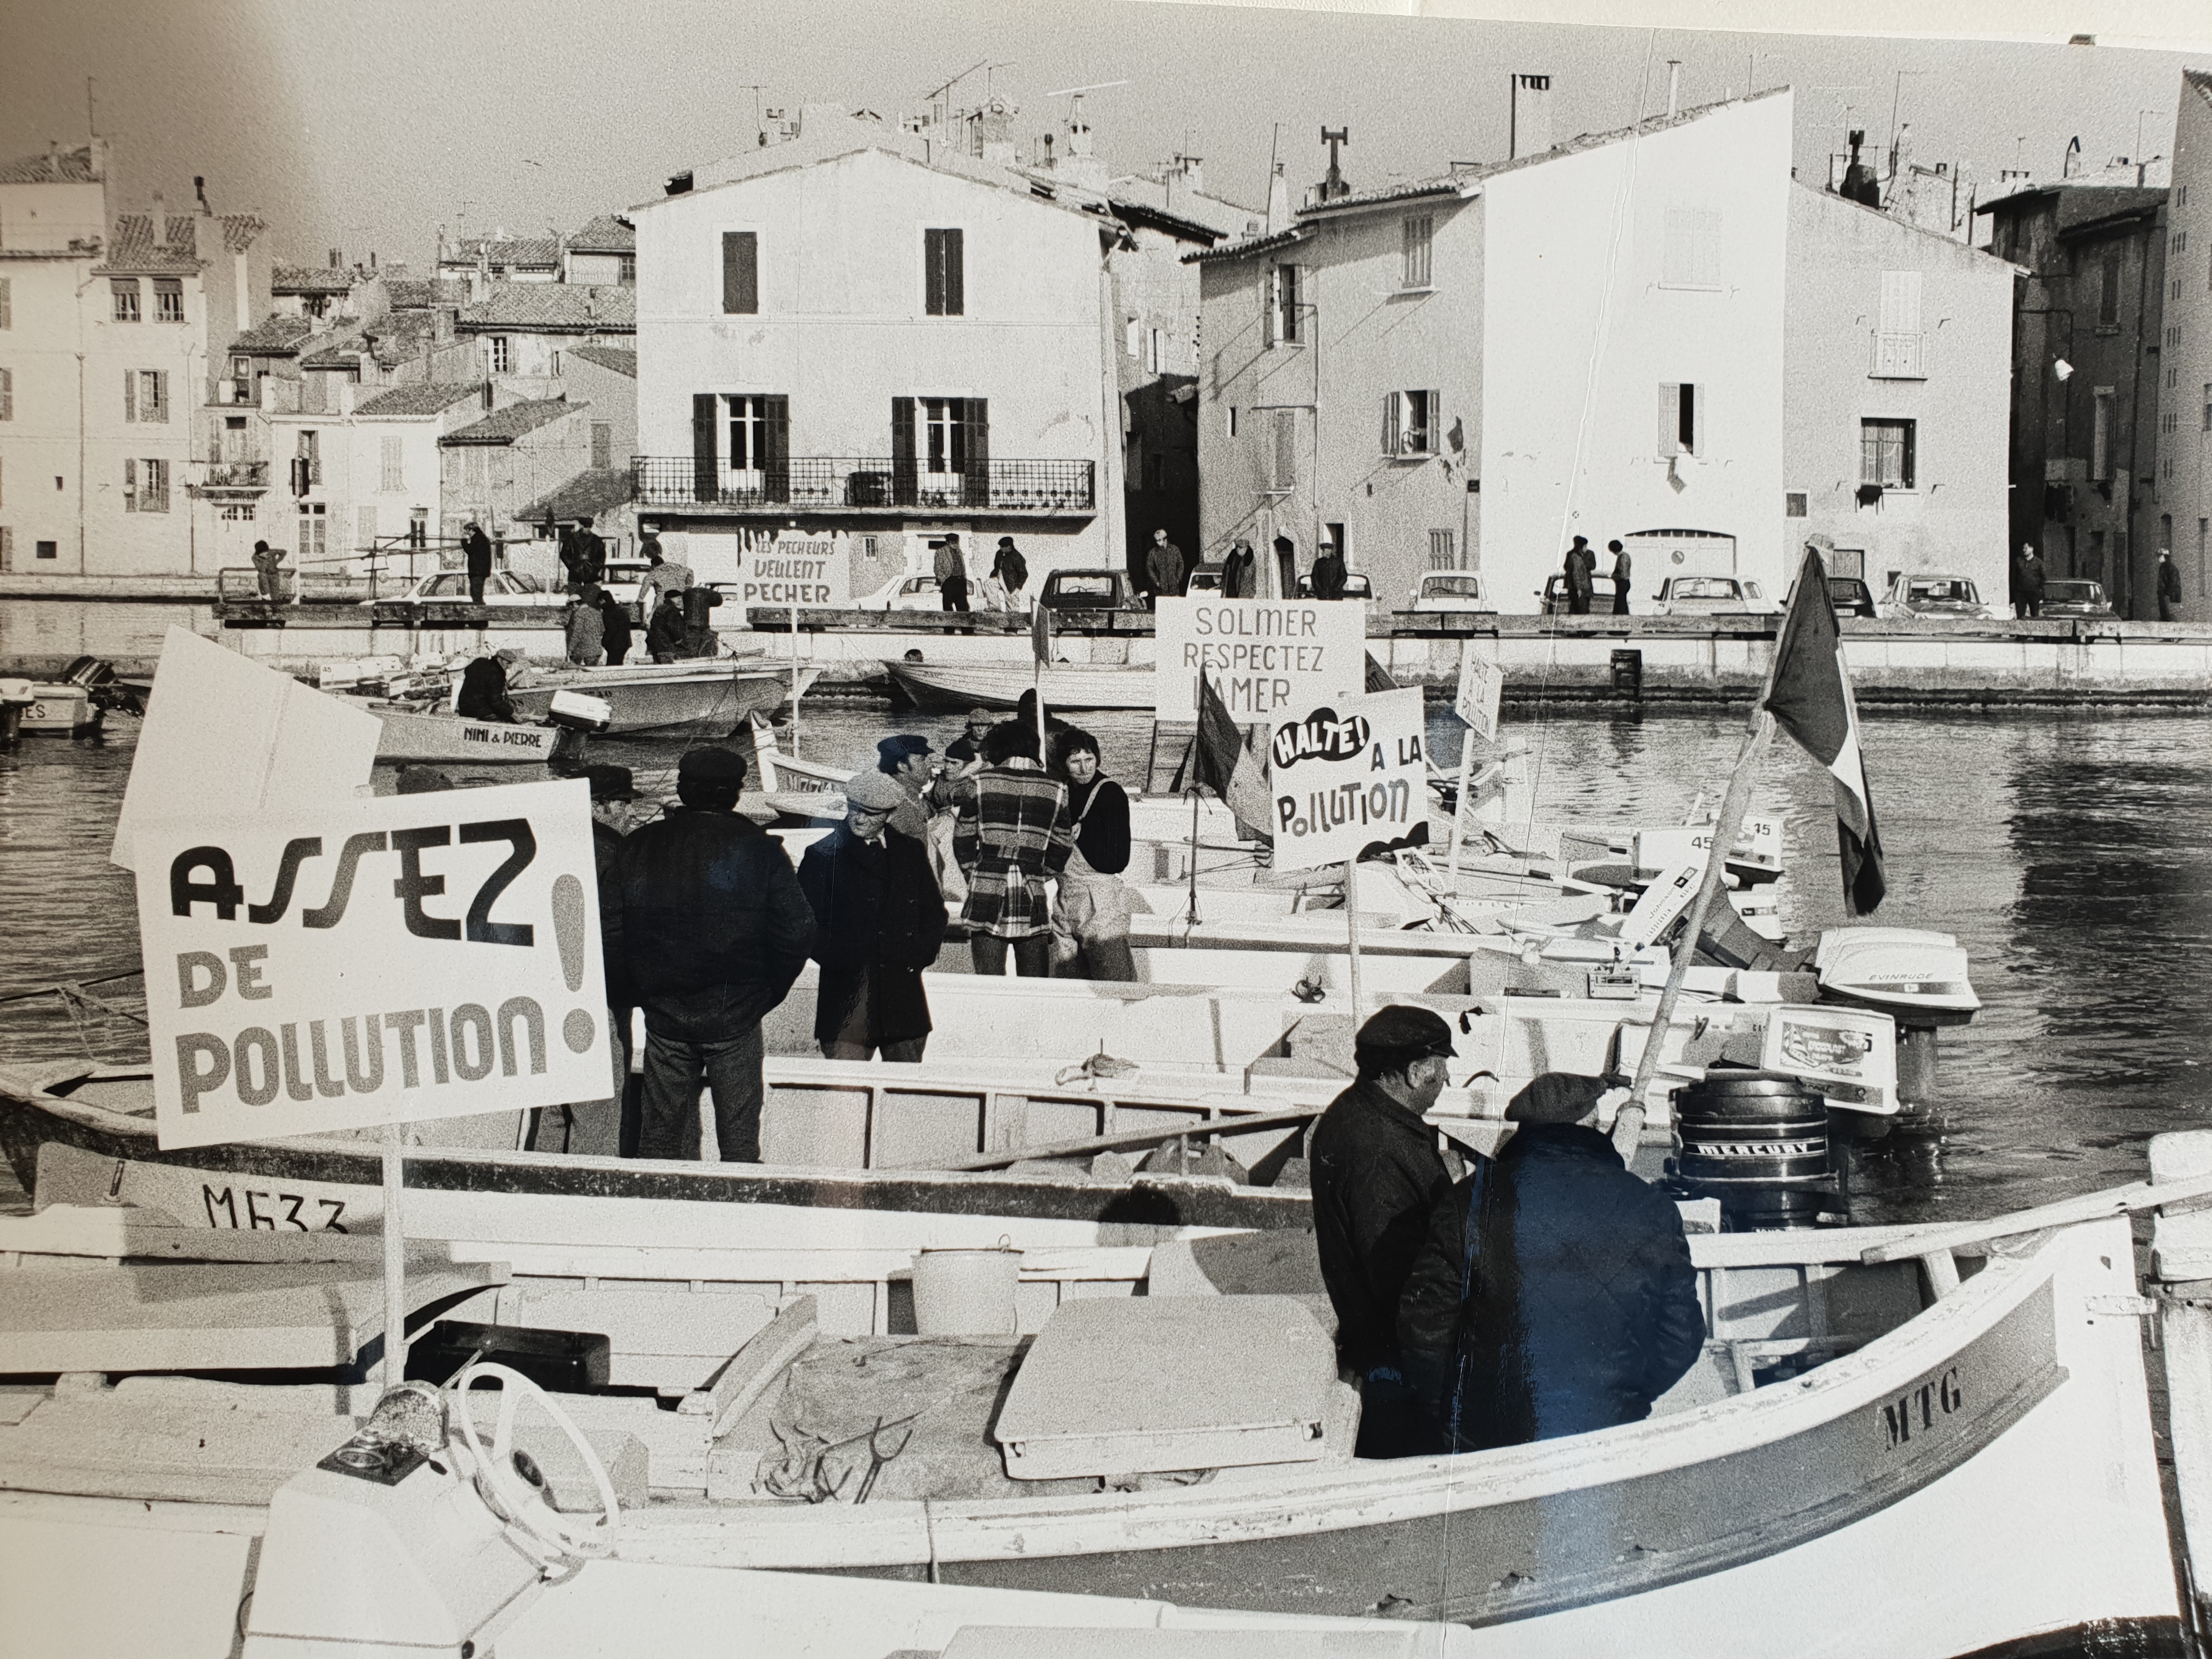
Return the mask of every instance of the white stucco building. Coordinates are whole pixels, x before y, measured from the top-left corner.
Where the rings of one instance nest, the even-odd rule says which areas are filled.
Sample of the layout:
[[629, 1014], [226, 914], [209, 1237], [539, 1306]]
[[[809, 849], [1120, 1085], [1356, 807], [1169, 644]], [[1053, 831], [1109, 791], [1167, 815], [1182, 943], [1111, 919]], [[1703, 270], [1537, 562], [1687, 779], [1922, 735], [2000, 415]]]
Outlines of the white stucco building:
[[2154, 487], [2158, 513], [2157, 534], [2181, 569], [2185, 592], [2184, 617], [2194, 622], [2212, 614], [2212, 74], [2185, 70], [2180, 88], [2168, 207], [2166, 278], [2172, 289], [2165, 301]]

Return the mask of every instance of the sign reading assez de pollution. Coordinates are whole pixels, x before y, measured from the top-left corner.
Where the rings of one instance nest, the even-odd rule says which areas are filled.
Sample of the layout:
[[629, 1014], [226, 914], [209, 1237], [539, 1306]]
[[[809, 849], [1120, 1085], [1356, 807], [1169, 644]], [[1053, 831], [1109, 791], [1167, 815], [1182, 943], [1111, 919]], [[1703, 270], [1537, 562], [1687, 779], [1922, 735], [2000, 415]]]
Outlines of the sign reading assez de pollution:
[[609, 1091], [608, 1031], [586, 784], [574, 780], [358, 800], [251, 819], [149, 820], [134, 841], [160, 1145], [165, 1149], [599, 1099]]
[[1310, 868], [1356, 859], [1372, 845], [1391, 848], [1426, 844], [1428, 830], [1423, 694], [1419, 688], [1407, 688], [1338, 700], [1273, 729], [1268, 748], [1276, 869]]
[[1195, 721], [1200, 675], [1212, 678], [1232, 719], [1241, 724], [1274, 721], [1328, 701], [1357, 696], [1364, 685], [1365, 607], [1340, 601], [1278, 601], [1163, 598], [1156, 603], [1156, 718], [1166, 720]]
[[851, 602], [851, 555], [836, 538], [823, 538], [810, 539], [784, 539], [748, 550], [740, 560], [740, 605], [789, 606], [795, 608], [848, 608]]

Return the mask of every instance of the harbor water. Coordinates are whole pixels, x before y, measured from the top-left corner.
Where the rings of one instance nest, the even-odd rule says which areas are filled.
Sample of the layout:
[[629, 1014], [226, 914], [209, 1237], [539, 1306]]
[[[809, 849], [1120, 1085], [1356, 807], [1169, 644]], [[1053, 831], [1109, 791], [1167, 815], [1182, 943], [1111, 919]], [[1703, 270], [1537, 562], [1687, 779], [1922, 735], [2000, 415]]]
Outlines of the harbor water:
[[[1984, 1012], [1941, 1039], [1944, 1134], [1855, 1149], [1852, 1218], [1865, 1223], [1974, 1218], [2142, 1178], [2148, 1138], [2212, 1119], [2199, 1095], [2212, 1060], [2212, 898], [2211, 716], [2015, 714], [1870, 717], [1865, 742], [1890, 883], [1877, 922], [1954, 933], [1969, 951]], [[138, 727], [114, 716], [100, 740], [29, 739], [0, 760], [0, 995], [136, 966], [137, 948], [131, 882], [106, 859]], [[1702, 790], [1717, 795], [1742, 740], [1740, 715], [1539, 718], [1524, 709], [1505, 728], [1529, 739], [1540, 816], [1595, 823], [1679, 822]], [[1785, 817], [1790, 871], [1783, 916], [1793, 942], [1843, 921], [1828, 775], [1784, 742], [1765, 760], [1753, 810]], [[0, 1063], [143, 1055], [143, 1033], [93, 1005], [0, 1001]], [[958, 718], [809, 700], [799, 744], [807, 758], [849, 766], [872, 763], [876, 738], [893, 731], [920, 732], [941, 747], [958, 733]], [[594, 757], [633, 766], [647, 791], [670, 793], [681, 740], [601, 741]], [[1152, 732], [1142, 716], [1088, 716], [1115, 776], [1141, 775]], [[1431, 736], [1441, 763], [1456, 760], [1460, 727], [1436, 707]]]

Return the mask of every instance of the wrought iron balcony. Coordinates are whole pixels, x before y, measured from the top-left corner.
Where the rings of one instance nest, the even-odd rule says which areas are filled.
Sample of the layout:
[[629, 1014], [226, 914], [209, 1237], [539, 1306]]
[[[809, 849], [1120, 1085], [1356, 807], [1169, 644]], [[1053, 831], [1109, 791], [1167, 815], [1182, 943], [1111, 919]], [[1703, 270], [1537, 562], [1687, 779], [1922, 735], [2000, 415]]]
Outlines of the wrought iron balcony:
[[1086, 514], [1096, 511], [1095, 465], [1089, 460], [992, 459], [956, 471], [929, 471], [912, 461], [878, 458], [795, 458], [756, 471], [733, 471], [688, 457], [634, 457], [631, 463], [634, 491], [640, 507], [771, 510], [914, 512], [1050, 515]]
[[202, 477], [187, 487], [192, 493], [200, 495], [264, 491], [268, 488], [270, 465], [266, 460], [235, 460], [204, 463]]

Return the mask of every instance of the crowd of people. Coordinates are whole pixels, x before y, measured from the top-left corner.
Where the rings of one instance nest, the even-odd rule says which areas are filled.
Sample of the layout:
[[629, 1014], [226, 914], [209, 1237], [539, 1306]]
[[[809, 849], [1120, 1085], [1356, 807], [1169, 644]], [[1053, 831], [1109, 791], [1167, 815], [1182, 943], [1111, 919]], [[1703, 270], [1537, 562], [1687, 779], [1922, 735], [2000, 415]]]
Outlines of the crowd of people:
[[[626, 1043], [607, 1099], [543, 1117], [535, 1144], [548, 1149], [670, 1158], [700, 1156], [698, 1101], [702, 1086], [713, 1099], [719, 1154], [725, 1161], [758, 1161], [765, 1016], [785, 1000], [809, 958], [819, 964], [813, 1036], [825, 1058], [919, 1062], [933, 1028], [922, 973], [937, 963], [949, 933], [963, 933], [975, 973], [1134, 981], [1128, 919], [1143, 903], [1121, 880], [1132, 856], [1129, 797], [1104, 771], [1098, 740], [1061, 720], [1043, 720], [1049, 759], [1041, 759], [1039, 714], [1032, 703], [1006, 720], [978, 708], [940, 757], [926, 737], [902, 732], [882, 739], [875, 764], [843, 784], [844, 817], [793, 864], [781, 842], [737, 810], [748, 775], [745, 757], [721, 745], [690, 750], [677, 769], [677, 802], [645, 823], [630, 771], [613, 764], [588, 767], [611, 1027], [627, 1036], [633, 1009], [643, 1012], [642, 1085], [632, 1094]], [[493, 656], [471, 665], [462, 698], [506, 694], [489, 682], [509, 665]]]

